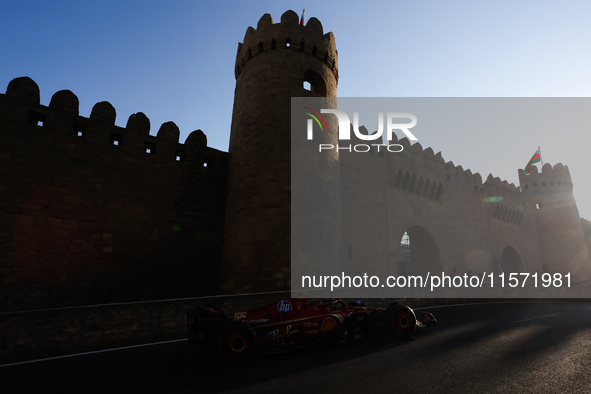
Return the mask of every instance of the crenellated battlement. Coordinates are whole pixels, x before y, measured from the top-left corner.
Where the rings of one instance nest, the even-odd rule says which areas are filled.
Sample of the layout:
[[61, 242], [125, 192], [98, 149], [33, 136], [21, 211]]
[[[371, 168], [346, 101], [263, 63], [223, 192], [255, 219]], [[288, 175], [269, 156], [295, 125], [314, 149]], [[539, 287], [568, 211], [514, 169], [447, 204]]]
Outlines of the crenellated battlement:
[[530, 174], [525, 174], [524, 169], [519, 169], [519, 178], [522, 190], [526, 192], [542, 187], [561, 188], [567, 190], [572, 190], [573, 186], [568, 166], [558, 163], [553, 166], [547, 162], [542, 168], [540, 173], [535, 165], [530, 168]]
[[[525, 214], [524, 208], [525, 200], [520, 188], [514, 184], [489, 174], [485, 181], [479, 173], [473, 173], [471, 169], [464, 169], [462, 165], [456, 165], [451, 161], [445, 162], [440, 151], [435, 155], [431, 147], [425, 148], [419, 143], [411, 144], [407, 138], [394, 139], [404, 147], [404, 153], [399, 156], [394, 155], [393, 159], [402, 163], [395, 166], [397, 172], [389, 176], [389, 187], [422, 197], [426, 197], [444, 204], [446, 198], [450, 201], [463, 201], [464, 205], [468, 206], [484, 208], [490, 218], [518, 226], [522, 225]], [[404, 160], [397, 160], [396, 157], [404, 157]]]
[[124, 128], [115, 125], [116, 110], [107, 100], [94, 105], [88, 118], [79, 115], [79, 100], [73, 92], [66, 90], [57, 91], [52, 97], [48, 106], [40, 105], [39, 87], [30, 77], [22, 77], [11, 80], [4, 95], [0, 94], [0, 98], [7, 120], [16, 123], [21, 122], [29, 127], [36, 126], [37, 130], [56, 133], [57, 141], [66, 139], [79, 144], [92, 144], [104, 147], [104, 154], [111, 155], [115, 153], [150, 157], [156, 160], [171, 163], [177, 162], [184, 163], [193, 156], [198, 160], [202, 160], [201, 166], [206, 167], [216, 161], [216, 156], [226, 156], [224, 152], [207, 147], [207, 136], [200, 130], [195, 130], [188, 136], [184, 144], [179, 142], [180, 130], [173, 121], [162, 124], [155, 136], [150, 135], [150, 122], [147, 116], [141, 112], [130, 115]]
[[504, 189], [513, 193], [519, 193], [522, 191], [516, 185], [512, 183], [508, 183], [506, 180], [502, 180], [498, 177], [493, 177], [493, 175], [489, 174], [486, 181], [487, 184], [496, 186], [497, 187]]
[[314, 57], [323, 62], [329, 67], [338, 82], [338, 57], [334, 36], [332, 32], [324, 34], [321, 22], [313, 17], [308, 20], [305, 26], [299, 25], [299, 16], [292, 10], [285, 12], [281, 17], [281, 23], [275, 23], [270, 15], [266, 14], [261, 17], [256, 28], [248, 27], [242, 43], [238, 43], [235, 68], [235, 77], [239, 77], [245, 65], [252, 59], [257, 56], [273, 51], [285, 50], [298, 51]]
[[[462, 165], [455, 165], [453, 161], [445, 161], [440, 150], [436, 155], [431, 147], [423, 148], [420, 143], [411, 144], [407, 138], [398, 139], [394, 133], [392, 143], [397, 143], [403, 146], [405, 154], [419, 155], [422, 158], [435, 161], [438, 164], [444, 166], [444, 178], [448, 181], [461, 176], [462, 182], [454, 184], [454, 187], [465, 187], [484, 194], [484, 188], [492, 186], [520, 196], [521, 192], [520, 187], [494, 176], [490, 173], [485, 182], [479, 173], [473, 173], [471, 169], [464, 169]], [[400, 173], [390, 180], [390, 184], [404, 185], [404, 182], [396, 182], [402, 179]], [[402, 168], [402, 178], [407, 171], [409, 177], [413, 177], [413, 172], [406, 168]], [[414, 174], [419, 177], [425, 174]], [[463, 181], [467, 182], [462, 186]]]

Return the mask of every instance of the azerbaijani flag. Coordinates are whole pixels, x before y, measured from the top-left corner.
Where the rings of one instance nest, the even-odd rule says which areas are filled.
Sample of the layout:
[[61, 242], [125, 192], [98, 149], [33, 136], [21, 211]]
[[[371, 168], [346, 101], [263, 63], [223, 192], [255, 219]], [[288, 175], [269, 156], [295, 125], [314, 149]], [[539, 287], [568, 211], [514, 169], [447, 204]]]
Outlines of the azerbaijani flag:
[[300, 20], [299, 25], [304, 25], [304, 21], [305, 9], [303, 9], [303, 12]]
[[527, 164], [524, 170], [526, 174], [529, 174], [529, 170], [530, 168], [533, 164], [541, 161], [541, 158], [540, 149], [538, 149]]

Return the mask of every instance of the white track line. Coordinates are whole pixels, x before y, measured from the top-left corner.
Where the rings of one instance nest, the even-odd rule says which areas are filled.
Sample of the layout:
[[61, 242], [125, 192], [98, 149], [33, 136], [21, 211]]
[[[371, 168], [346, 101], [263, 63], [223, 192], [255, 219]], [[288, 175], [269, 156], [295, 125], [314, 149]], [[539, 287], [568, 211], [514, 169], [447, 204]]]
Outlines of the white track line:
[[26, 361], [9, 364], [0, 365], [0, 367], [4, 367], [25, 364], [37, 362], [53, 360], [58, 359], [78, 356], [106, 352], [133, 348], [149, 346], [154, 345], [164, 344], [178, 342], [188, 340], [185, 338], [181, 339], [166, 341], [144, 344], [121, 347], [94, 351], [72, 354], [40, 359]]
[[535, 320], [544, 318], [549, 317], [556, 316], [559, 314], [550, 314], [548, 315], [540, 316], [526, 319], [510, 322], [511, 323], [518, 323]]
[[436, 308], [457, 307], [461, 306], [480, 305], [498, 304], [513, 303], [520, 303], [523, 301], [499, 301], [497, 302], [490, 302], [474, 303], [458, 304], [442, 305], [427, 307], [411, 308], [414, 310], [437, 309]]

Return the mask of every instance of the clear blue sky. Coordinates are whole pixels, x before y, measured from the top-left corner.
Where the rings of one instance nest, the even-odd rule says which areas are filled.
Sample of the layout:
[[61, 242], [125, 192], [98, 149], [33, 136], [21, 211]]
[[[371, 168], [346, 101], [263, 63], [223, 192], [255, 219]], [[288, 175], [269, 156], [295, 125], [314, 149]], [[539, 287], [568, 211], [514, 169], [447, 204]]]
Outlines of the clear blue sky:
[[[263, 13], [270, 13], [277, 23], [285, 10], [292, 9], [299, 14], [306, 7], [306, 19], [313, 16], [321, 20], [325, 30], [335, 34], [339, 56], [339, 97], [587, 97], [591, 95], [591, 2], [585, 1], [382, 1], [289, 1], [63, 1], [2, 1], [0, 5], [0, 92], [16, 77], [29, 76], [40, 86], [42, 104], [47, 105], [55, 92], [64, 89], [72, 90], [80, 99], [80, 114], [88, 117], [95, 102], [108, 101], [117, 109], [116, 125], [124, 126], [132, 113], [143, 111], [151, 121], [151, 134], [155, 134], [162, 123], [173, 120], [181, 129], [181, 143], [195, 128], [206, 132], [210, 146], [227, 152], [235, 81], [233, 72], [236, 50], [248, 26], [255, 27]], [[423, 147], [431, 146], [445, 158], [481, 174], [484, 180], [489, 173], [518, 185], [517, 169], [522, 168], [540, 144], [545, 162], [567, 164], [571, 171], [579, 210], [582, 216], [591, 219], [591, 187], [588, 183], [590, 124], [581, 124], [579, 128], [541, 134], [529, 129], [518, 135], [499, 132], [498, 137], [480, 136], [475, 129], [473, 139], [433, 135], [418, 136]]]

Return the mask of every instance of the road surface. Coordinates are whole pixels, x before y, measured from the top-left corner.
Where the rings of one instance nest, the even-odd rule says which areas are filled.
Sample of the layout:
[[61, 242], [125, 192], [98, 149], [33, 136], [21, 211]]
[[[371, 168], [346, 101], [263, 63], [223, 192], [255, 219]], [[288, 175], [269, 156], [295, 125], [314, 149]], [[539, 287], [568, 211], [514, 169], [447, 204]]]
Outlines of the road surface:
[[557, 302], [533, 302], [529, 303], [499, 303], [428, 308], [440, 322], [438, 327], [417, 331], [411, 340], [393, 340], [381, 333], [365, 341], [345, 346], [313, 349], [293, 353], [256, 357], [248, 365], [233, 367], [200, 356], [184, 341], [96, 353], [0, 367], [0, 393], [70, 392], [83, 393], [200, 393], [204, 392], [269, 393], [443, 393], [552, 392], [591, 393], [591, 303]]

